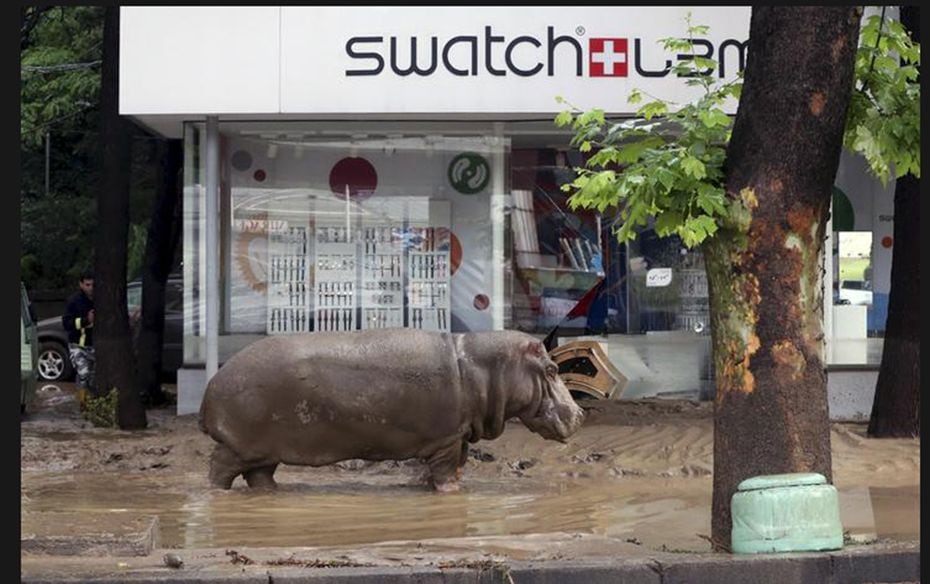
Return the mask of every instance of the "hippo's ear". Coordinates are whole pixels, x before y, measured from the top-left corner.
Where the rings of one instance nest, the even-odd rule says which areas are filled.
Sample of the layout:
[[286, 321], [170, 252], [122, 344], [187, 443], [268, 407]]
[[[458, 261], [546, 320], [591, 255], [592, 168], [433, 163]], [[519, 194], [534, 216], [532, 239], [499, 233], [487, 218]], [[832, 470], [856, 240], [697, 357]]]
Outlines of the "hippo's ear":
[[541, 358], [545, 357], [547, 353], [543, 344], [543, 343], [537, 340], [533, 340], [526, 343], [524, 347], [526, 354], [534, 357]]

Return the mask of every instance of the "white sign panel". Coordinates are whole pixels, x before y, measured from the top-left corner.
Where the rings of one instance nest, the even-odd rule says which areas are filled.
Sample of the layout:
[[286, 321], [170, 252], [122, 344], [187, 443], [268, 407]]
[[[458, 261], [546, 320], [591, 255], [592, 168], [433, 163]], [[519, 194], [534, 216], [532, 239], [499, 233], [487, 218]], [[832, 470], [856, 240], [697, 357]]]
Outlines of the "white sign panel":
[[646, 287], [666, 287], [672, 282], [672, 268], [655, 268], [648, 271], [646, 277]]
[[119, 86], [120, 114], [184, 114], [279, 113], [280, 7], [243, 6], [219, 7], [187, 6], [125, 6], [120, 9], [120, 69]]
[[[685, 14], [691, 10], [693, 22], [710, 25], [710, 33], [699, 40], [698, 55], [722, 58], [727, 78], [736, 76], [748, 34], [750, 8], [716, 7], [606, 7], [572, 8], [520, 6], [491, 8], [453, 7], [371, 7], [356, 11], [341, 7], [282, 7], [282, 112], [554, 112], [563, 108], [554, 100], [558, 94], [582, 108], [598, 106], [609, 109], [630, 110], [625, 98], [634, 86], [665, 99], [684, 101], [697, 92], [668, 70], [671, 65], [690, 56], [664, 52], [658, 39], [686, 34]], [[307, 55], [319, 56], [314, 66], [308, 67]]]
[[722, 64], [717, 78], [733, 79], [745, 63], [751, 7], [663, 6], [580, 7], [388, 7], [384, 6], [186, 7], [122, 7], [121, 113], [129, 113], [214, 113], [251, 113], [272, 111], [285, 114], [370, 113], [379, 114], [488, 113], [555, 113], [564, 108], [554, 100], [559, 94], [580, 108], [601, 107], [615, 114], [636, 111], [625, 100], [633, 87], [681, 104], [699, 93], [669, 69], [694, 55], [663, 50], [661, 38], [686, 36], [686, 15], [690, 12], [693, 23], [710, 26], [709, 33], [695, 37], [695, 56], [714, 58]]

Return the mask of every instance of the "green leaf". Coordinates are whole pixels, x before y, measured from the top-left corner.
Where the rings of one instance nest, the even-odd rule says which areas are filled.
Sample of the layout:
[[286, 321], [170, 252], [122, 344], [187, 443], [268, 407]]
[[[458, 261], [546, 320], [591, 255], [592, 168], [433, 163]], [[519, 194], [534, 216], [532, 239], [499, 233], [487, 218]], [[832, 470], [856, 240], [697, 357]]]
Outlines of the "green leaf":
[[678, 175], [667, 168], [663, 167], [658, 167], [655, 171], [656, 178], [661, 185], [665, 188], [666, 192], [671, 191], [678, 179]]
[[649, 120], [656, 116], [664, 115], [668, 111], [668, 107], [666, 103], [662, 101], [653, 101], [644, 105], [637, 111], [637, 115], [643, 116], [646, 120]]
[[684, 220], [681, 214], [676, 211], [666, 211], [656, 216], [655, 228], [656, 234], [663, 237], [676, 233], [684, 224]]
[[706, 170], [704, 164], [698, 159], [687, 154], [681, 161], [681, 166], [684, 172], [696, 179], [700, 179], [706, 176]]
[[563, 111], [558, 114], [555, 119], [555, 123], [558, 127], [562, 127], [571, 124], [573, 119], [573, 114], [569, 111]]

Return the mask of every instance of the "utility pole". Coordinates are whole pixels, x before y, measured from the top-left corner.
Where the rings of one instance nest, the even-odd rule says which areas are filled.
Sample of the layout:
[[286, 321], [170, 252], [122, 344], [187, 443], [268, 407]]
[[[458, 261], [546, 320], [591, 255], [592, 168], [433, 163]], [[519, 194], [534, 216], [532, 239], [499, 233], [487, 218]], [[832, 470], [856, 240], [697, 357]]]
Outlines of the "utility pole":
[[45, 139], [45, 191], [46, 199], [49, 195], [50, 185], [50, 132], [47, 129]]

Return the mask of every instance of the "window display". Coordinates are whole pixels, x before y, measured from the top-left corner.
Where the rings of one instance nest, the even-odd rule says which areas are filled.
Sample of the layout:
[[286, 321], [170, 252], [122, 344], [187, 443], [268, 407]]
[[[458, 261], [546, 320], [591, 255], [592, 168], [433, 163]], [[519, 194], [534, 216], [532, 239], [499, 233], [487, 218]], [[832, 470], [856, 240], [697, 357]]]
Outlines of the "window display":
[[404, 259], [403, 232], [401, 227], [389, 225], [379, 225], [363, 228], [363, 255], [361, 296], [362, 316], [361, 324], [363, 329], [404, 327]]
[[267, 334], [306, 332], [311, 330], [310, 303], [310, 291], [308, 285], [308, 259], [309, 255], [308, 228], [304, 226], [280, 226], [270, 230], [268, 236], [269, 261], [268, 266], [268, 289]]

